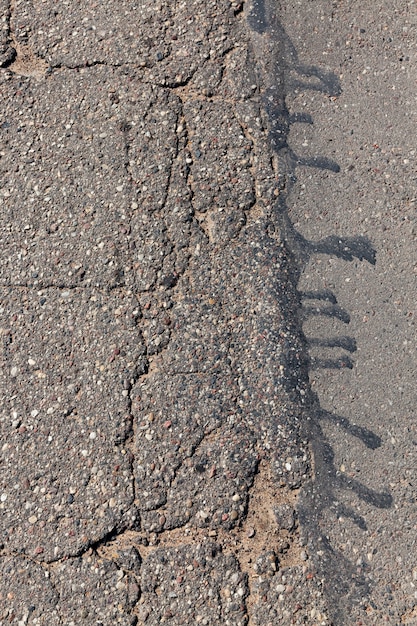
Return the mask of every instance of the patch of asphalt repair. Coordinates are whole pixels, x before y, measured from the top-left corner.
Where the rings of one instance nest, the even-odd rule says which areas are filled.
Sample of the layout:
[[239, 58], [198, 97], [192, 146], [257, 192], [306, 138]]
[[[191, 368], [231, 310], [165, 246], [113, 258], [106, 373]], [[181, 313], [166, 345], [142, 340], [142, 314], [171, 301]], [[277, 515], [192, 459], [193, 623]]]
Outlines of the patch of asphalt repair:
[[[5, 104], [0, 127], [4, 135], [1, 234], [5, 259], [1, 265], [3, 357], [2, 474], [0, 622], [136, 624], [340, 624], [352, 607], [366, 604], [367, 584], [320, 532], [321, 517], [334, 505], [333, 487], [352, 490], [377, 506], [390, 506], [390, 496], [340, 478], [319, 421], [326, 418], [308, 384], [310, 361], [301, 327], [302, 295], [297, 286], [306, 259], [317, 253], [374, 261], [374, 249], [365, 238], [306, 240], [291, 225], [286, 207], [287, 192], [299, 164], [337, 171], [337, 164], [325, 156], [302, 161], [286, 142], [291, 124], [305, 119], [291, 119], [285, 103], [288, 73], [336, 96], [338, 87], [329, 72], [300, 66], [272, 3], [254, 2], [252, 6], [218, 1], [204, 4], [178, 3], [171, 7], [144, 1], [134, 11], [129, 3], [105, 3], [91, 10], [89, 3], [78, 3], [63, 15], [58, 5], [15, 2], [4, 7], [6, 31], [1, 79]], [[379, 445], [377, 436], [346, 421], [341, 424], [371, 447]], [[331, 303], [329, 315], [343, 314], [326, 292], [321, 299]]]

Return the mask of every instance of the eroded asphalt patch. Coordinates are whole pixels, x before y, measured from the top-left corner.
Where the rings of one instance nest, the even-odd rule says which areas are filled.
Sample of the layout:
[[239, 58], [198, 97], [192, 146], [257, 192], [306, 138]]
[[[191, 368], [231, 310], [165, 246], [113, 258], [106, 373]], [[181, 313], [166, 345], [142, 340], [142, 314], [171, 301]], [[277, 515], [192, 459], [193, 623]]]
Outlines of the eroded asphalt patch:
[[[268, 8], [257, 2], [249, 26], [241, 3], [218, 0], [204, 3], [109, 3], [72, 5], [1, 3], [5, 27], [0, 44], [2, 109], [1, 214], [2, 263], [0, 267], [3, 407], [0, 422], [2, 448], [1, 483], [0, 623], [67, 624], [331, 624], [322, 581], [299, 523], [298, 493], [312, 478], [312, 461], [304, 421], [308, 361], [298, 319], [299, 300], [293, 254], [287, 249], [275, 203], [283, 190], [278, 163], [271, 148], [271, 117], [265, 109], [268, 69], [260, 69], [259, 49], [268, 53]], [[266, 23], [258, 31], [253, 27], [256, 16]]]

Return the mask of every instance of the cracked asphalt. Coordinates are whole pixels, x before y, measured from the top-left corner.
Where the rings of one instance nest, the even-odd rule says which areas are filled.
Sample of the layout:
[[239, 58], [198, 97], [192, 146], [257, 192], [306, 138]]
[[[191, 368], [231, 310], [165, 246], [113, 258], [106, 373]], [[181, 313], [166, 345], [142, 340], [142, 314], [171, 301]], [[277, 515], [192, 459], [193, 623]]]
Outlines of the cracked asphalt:
[[312, 371], [324, 358], [314, 347], [356, 349], [355, 339], [312, 341], [305, 336], [306, 300], [330, 302], [329, 319], [350, 320], [330, 290], [312, 291], [303, 283], [310, 261], [318, 253], [340, 261], [376, 261], [367, 230], [345, 238], [333, 222], [328, 233], [298, 229], [299, 215], [291, 213], [297, 168], [317, 168], [321, 175], [341, 170], [322, 138], [323, 156], [299, 156], [292, 147], [291, 126], [311, 119], [292, 111], [290, 87], [304, 81], [334, 102], [341, 94], [340, 82], [327, 67], [300, 62], [287, 30], [293, 5], [285, 11], [273, 0], [217, 0], [164, 3], [149, 0], [63, 3], [0, 0], [0, 135], [0, 235], [2, 255], [0, 270], [1, 397], [0, 430], [0, 624], [199, 625], [259, 626], [373, 624], [412, 624], [414, 605], [404, 604], [385, 619], [386, 598], [372, 595], [372, 579], [333, 535], [330, 511], [366, 524], [337, 493], [348, 488], [374, 510], [391, 509], [393, 499], [385, 483], [368, 485], [339, 475], [338, 445], [321, 425], [323, 419], [340, 425], [374, 451], [383, 438], [351, 417], [337, 417], [320, 399]]

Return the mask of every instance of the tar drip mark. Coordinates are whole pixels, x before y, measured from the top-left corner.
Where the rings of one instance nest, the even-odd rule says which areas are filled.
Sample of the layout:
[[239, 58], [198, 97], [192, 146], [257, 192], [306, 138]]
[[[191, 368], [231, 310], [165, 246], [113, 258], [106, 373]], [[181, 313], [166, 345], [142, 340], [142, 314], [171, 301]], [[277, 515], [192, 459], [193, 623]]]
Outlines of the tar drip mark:
[[[393, 502], [389, 493], [375, 491], [336, 469], [334, 452], [323, 431], [322, 424], [325, 420], [332, 423], [345, 434], [360, 440], [366, 448], [373, 450], [381, 446], [381, 439], [368, 429], [352, 424], [348, 419], [322, 409], [318, 398], [308, 384], [310, 369], [353, 367], [350, 355], [357, 349], [354, 338], [346, 336], [307, 340], [302, 331], [303, 320], [312, 315], [320, 315], [335, 318], [347, 324], [350, 320], [349, 313], [340, 307], [333, 292], [323, 290], [299, 292], [299, 309], [292, 314], [298, 318], [300, 337], [305, 349], [305, 372], [296, 372], [298, 378], [303, 377], [306, 396], [298, 398], [303, 407], [304, 433], [310, 443], [312, 454], [312, 478], [301, 490], [298, 508], [300, 525], [303, 530], [317, 573], [323, 580], [330, 615], [334, 626], [341, 626], [349, 622], [348, 614], [353, 605], [366, 598], [370, 590], [365, 573], [335, 548], [323, 530], [325, 520], [336, 520], [339, 516], [348, 517], [363, 531], [367, 528], [366, 520], [353, 508], [339, 502], [338, 494], [349, 492], [356, 498], [378, 508], [390, 508]], [[262, 104], [269, 133], [270, 144], [276, 161], [277, 180], [275, 217], [293, 260], [293, 279], [296, 287], [312, 255], [325, 254], [348, 261], [356, 259], [375, 265], [376, 253], [367, 237], [347, 237], [333, 235], [318, 241], [309, 240], [296, 230], [289, 217], [291, 190], [294, 185], [298, 168], [318, 168], [338, 174], [340, 168], [336, 162], [324, 156], [305, 157], [295, 153], [289, 144], [289, 135], [292, 124], [313, 124], [313, 118], [305, 113], [300, 114], [289, 110], [285, 99], [295, 90], [311, 90], [335, 97], [341, 94], [341, 84], [335, 75], [316, 66], [303, 64], [293, 44], [279, 21], [279, 4], [277, 0], [253, 0], [247, 15], [248, 24], [252, 32], [254, 53], [257, 58], [258, 75], [262, 96]], [[309, 346], [316, 346], [341, 348], [350, 353], [337, 359], [311, 359], [308, 353]]]

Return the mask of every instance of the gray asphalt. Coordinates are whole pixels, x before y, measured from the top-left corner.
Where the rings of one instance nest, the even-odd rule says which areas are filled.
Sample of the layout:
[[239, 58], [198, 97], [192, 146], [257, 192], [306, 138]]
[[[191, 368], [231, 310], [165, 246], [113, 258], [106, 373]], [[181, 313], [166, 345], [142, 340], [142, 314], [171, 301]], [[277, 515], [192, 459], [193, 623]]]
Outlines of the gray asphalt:
[[[322, 245], [315, 249], [321, 253], [308, 256], [292, 230], [288, 229], [293, 249], [303, 268], [298, 287], [304, 296], [301, 317], [311, 360], [309, 377], [314, 395], [315, 435], [324, 440], [315, 444], [322, 466], [318, 489], [320, 532], [316, 535], [329, 547], [319, 568], [332, 570], [327, 592], [336, 608], [334, 618], [337, 623], [390, 624], [417, 624], [416, 517], [417, 510], [415, 474], [417, 445], [415, 374], [416, 368], [415, 302], [417, 257], [416, 246], [416, 168], [415, 145], [416, 113], [416, 33], [417, 11], [413, 2], [341, 2], [289, 3], [281, 6], [280, 23], [285, 36], [286, 102], [290, 114], [309, 114], [311, 123], [292, 123], [287, 142], [296, 155], [329, 157], [341, 167], [338, 173], [327, 167], [306, 167], [298, 163], [286, 203], [290, 224], [308, 242], [327, 241], [336, 234], [346, 249], [354, 252], [351, 262], [325, 254]], [[351, 606], [353, 598], [364, 603], [365, 615]], [[347, 577], [356, 576], [356, 583], [348, 592]], [[329, 86], [340, 85], [340, 94], [330, 93]], [[362, 247], [368, 239], [368, 255]]]
[[0, 324], [2, 343], [0, 439], [0, 624], [109, 624], [358, 625], [417, 623], [415, 455], [417, 443], [414, 394], [415, 236], [415, 3], [284, 3], [269, 0], [156, 3], [150, 1], [59, 4], [47, 1], [40, 4], [1, 1], [0, 71], [1, 103]]

